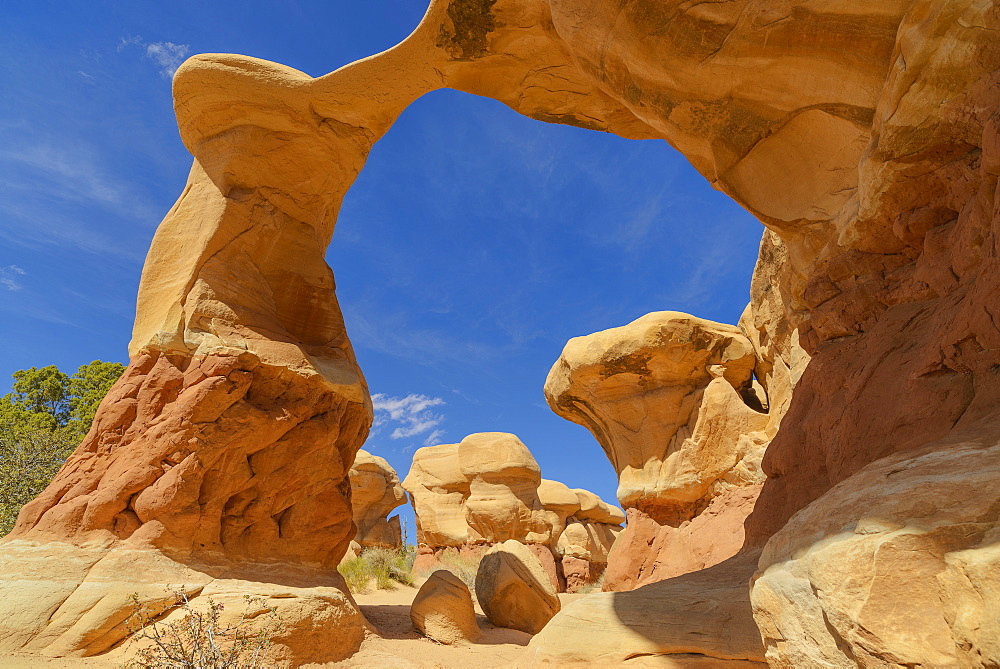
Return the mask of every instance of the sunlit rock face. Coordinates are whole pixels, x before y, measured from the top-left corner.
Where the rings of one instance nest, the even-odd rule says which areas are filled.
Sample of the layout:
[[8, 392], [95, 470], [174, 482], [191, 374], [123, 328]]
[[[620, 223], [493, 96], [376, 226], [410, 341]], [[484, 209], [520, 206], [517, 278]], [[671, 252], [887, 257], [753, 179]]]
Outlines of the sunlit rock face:
[[549, 580], [543, 566], [524, 543], [512, 539], [495, 545], [484, 554], [476, 575], [475, 584], [476, 597], [487, 617], [497, 626], [520, 630], [529, 634], [537, 634], [560, 608], [560, 601], [555, 588]]
[[554, 588], [561, 590], [567, 587], [563, 567], [568, 557], [573, 568], [572, 590], [596, 581], [603, 572], [608, 554], [625, 518], [621, 510], [605, 503], [597, 495], [581, 489], [571, 489], [559, 482], [542, 479], [538, 465], [528, 449], [515, 435], [507, 433], [476, 433], [458, 443], [426, 447], [417, 450], [409, 473], [403, 483], [413, 502], [417, 527], [418, 556], [415, 568], [420, 571], [431, 570], [448, 553], [473, 557], [480, 557], [492, 546], [511, 540], [528, 545], [543, 566]]
[[402, 548], [401, 528], [399, 516], [388, 517], [389, 512], [406, 503], [406, 496], [395, 471], [384, 458], [373, 455], [363, 449], [358, 451], [349, 473], [353, 519], [357, 529], [355, 539], [361, 547]]
[[735, 554], [743, 544], [742, 526], [764, 479], [759, 463], [768, 439], [766, 428], [770, 420], [751, 381], [756, 360], [751, 342], [737, 327], [712, 322], [675, 312], [656, 312], [625, 326], [570, 340], [550, 372], [544, 390], [550, 405], [557, 413], [592, 430], [619, 474], [618, 497], [630, 520], [610, 557], [603, 587], [609, 590], [623, 590], [715, 564]]
[[[370, 401], [337, 308], [332, 273], [323, 260], [340, 202], [373, 145], [412, 99], [441, 86], [490, 96], [529, 116], [639, 138], [663, 138], [679, 149], [706, 178], [757, 215], [768, 227], [741, 327], [771, 414], [745, 420], [770, 440], [760, 466], [766, 476], [746, 525], [744, 550], [718, 565], [560, 611], [532, 640], [527, 661], [616, 660], [652, 655], [792, 665], [804, 658], [861, 658], [874, 664], [997, 664], [995, 613], [973, 603], [994, 601], [991, 518], [906, 503], [948, 483], [923, 476], [922, 462], [947, 462], [950, 479], [997, 483], [979, 457], [960, 457], [971, 433], [984, 453], [997, 443], [1000, 357], [996, 185], [1000, 172], [998, 7], [984, 0], [829, 0], [738, 0], [703, 4], [671, 0], [434, 0], [419, 28], [398, 47], [316, 79], [286, 67], [241, 56], [196, 56], [178, 70], [173, 87], [181, 137], [195, 158], [188, 185], [155, 234], [140, 285], [129, 369], [102, 405], [91, 433], [45, 492], [23, 510], [13, 534], [0, 545], [0, 647], [54, 656], [103, 653], [125, 637], [126, 597], [135, 591], [152, 606], [166, 606], [166, 584], [187, 592], [297, 599], [289, 634], [273, 646], [274, 660], [295, 665], [341, 658], [359, 644], [365, 626], [333, 570], [353, 534], [347, 473], [371, 423]], [[917, 618], [867, 625], [893, 596], [910, 596], [898, 573], [934, 575], [940, 607], [921, 608]], [[481, 476], [479, 509], [464, 531], [492, 532], [486, 519], [502, 508], [527, 524], [517, 493], [503, 501]], [[826, 590], [853, 545], [869, 593]], [[706, 386], [734, 407], [746, 397], [723, 366]], [[898, 483], [870, 523], [857, 501], [895, 475]], [[884, 537], [894, 570], [871, 569], [872, 537]], [[670, 493], [688, 504], [699, 486], [686, 483]], [[649, 480], [625, 491], [639, 509]], [[795, 545], [787, 575], [774, 566]], [[904, 623], [925, 636], [905, 645]], [[913, 522], [915, 539], [893, 534]], [[905, 470], [873, 475], [891, 461]], [[978, 494], [957, 484], [959, 498]]]
[[[129, 368], [102, 404], [89, 435], [43, 494], [22, 510], [16, 528], [0, 550], [5, 576], [24, 575], [60, 586], [28, 588], [15, 580], [2, 582], [0, 646], [55, 655], [103, 653], [129, 633], [124, 622], [133, 591], [164, 609], [173, 601], [167, 586], [184, 588], [192, 595], [219, 589], [280, 598], [273, 584], [304, 586], [293, 596], [303, 604], [289, 607], [289, 630], [299, 628], [296, 615], [343, 619], [342, 633], [296, 633], [273, 647], [274, 660], [293, 663], [346, 656], [359, 644], [366, 626], [334, 570], [353, 535], [348, 472], [373, 416], [367, 389], [346, 336], [330, 270], [323, 258], [340, 200], [362, 166], [368, 148], [385, 128], [382, 109], [364, 126], [338, 136], [336, 113], [326, 123], [307, 115], [310, 97], [321, 93], [314, 80], [295, 70], [243, 57], [205, 56], [190, 60], [175, 76], [174, 91], [181, 136], [195, 157], [187, 187], [157, 230], [142, 274]], [[37, 544], [39, 554], [67, 555], [66, 559], [37, 560], [24, 547]], [[350, 89], [331, 79], [328, 94], [351, 96]]]
[[[927, 448], [945, 458], [960, 446], [962, 430], [975, 430], [984, 445], [996, 444], [998, 339], [995, 302], [998, 69], [997, 10], [993, 3], [910, 0], [884, 3], [839, 2], [822, 5], [793, 1], [699, 4], [636, 2], [552, 3], [555, 27], [579, 61], [609, 92], [679, 148], [707, 178], [759, 216], [768, 226], [742, 329], [754, 345], [757, 375], [768, 392], [769, 405], [787, 407], [761, 461], [766, 478], [746, 526], [744, 553], [767, 543], [753, 598], [769, 661], [781, 667], [823, 661], [901, 664], [995, 663], [995, 631], [970, 632], [989, 612], [952, 616], [957, 602], [989, 600], [992, 584], [978, 575], [962, 583], [948, 574], [981, 540], [937, 545], [941, 560], [928, 562], [920, 550], [894, 552], [892, 569], [872, 571], [860, 543], [856, 566], [867, 591], [827, 590], [839, 578], [846, 542], [822, 549], [832, 533], [847, 532], [869, 511], [838, 502], [830, 488], [869, 486], [875, 496], [882, 482], [862, 474], [887, 457], [906, 459]], [[891, 596], [903, 601], [911, 593], [893, 574], [935, 573], [943, 608], [919, 608], [912, 621], [891, 618], [867, 628]], [[565, 637], [574, 623], [566, 609], [532, 643], [534, 660], [569, 657]], [[949, 513], [886, 502], [884, 512], [901, 524], [908, 513], [919, 526], [950, 525]], [[794, 585], [769, 563], [781, 551], [767, 542], [779, 529], [781, 545], [795, 544], [802, 557], [793, 561]], [[824, 523], [818, 531], [802, 520], [781, 528], [802, 508], [817, 520], [828, 511], [841, 528]], [[988, 573], [996, 561], [985, 551], [969, 557], [969, 572]], [[955, 462], [952, 477], [979, 479], [972, 457]], [[647, 587], [677, 590], [671, 608], [682, 602], [684, 576]], [[905, 477], [899, 485], [914, 496], [927, 484]], [[622, 623], [609, 615], [596, 628], [621, 631]], [[809, 621], [836, 620], [831, 627], [794, 622], [808, 610]], [[654, 646], [666, 652], [676, 638], [660, 636]], [[614, 601], [641, 601], [644, 588]], [[920, 643], [907, 644], [908, 635], [925, 635]]]
[[996, 509], [1000, 508], [1000, 446], [992, 429], [976, 425], [924, 447], [880, 459], [839, 484], [799, 512], [766, 543], [752, 587], [753, 612], [767, 649], [767, 661], [778, 666], [995, 666], [1000, 656], [1000, 535]]

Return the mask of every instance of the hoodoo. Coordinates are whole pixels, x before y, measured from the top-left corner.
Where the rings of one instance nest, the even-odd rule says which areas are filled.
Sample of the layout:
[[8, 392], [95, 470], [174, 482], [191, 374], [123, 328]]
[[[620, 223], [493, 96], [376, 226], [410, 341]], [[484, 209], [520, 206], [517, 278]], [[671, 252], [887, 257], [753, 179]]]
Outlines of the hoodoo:
[[418, 448], [403, 486], [410, 493], [416, 518], [418, 554], [415, 569], [428, 572], [449, 554], [481, 557], [492, 547], [510, 540], [525, 544], [540, 562], [554, 590], [576, 590], [597, 580], [604, 571], [608, 553], [620, 531], [624, 516], [620, 510], [605, 503], [593, 493], [541, 478], [540, 468], [528, 449], [515, 435], [507, 433], [476, 433], [458, 443]]

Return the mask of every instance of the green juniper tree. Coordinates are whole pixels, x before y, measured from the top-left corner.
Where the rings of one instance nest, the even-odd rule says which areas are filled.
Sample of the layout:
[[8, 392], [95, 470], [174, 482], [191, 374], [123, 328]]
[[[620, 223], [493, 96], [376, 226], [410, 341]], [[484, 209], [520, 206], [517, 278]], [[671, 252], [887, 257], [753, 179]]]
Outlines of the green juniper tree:
[[21, 507], [38, 495], [51, 480], [88, 431], [101, 401], [126, 368], [122, 364], [95, 361], [81, 367], [70, 377], [53, 365], [14, 372], [13, 390], [0, 398], [0, 536], [7, 534], [12, 528]]

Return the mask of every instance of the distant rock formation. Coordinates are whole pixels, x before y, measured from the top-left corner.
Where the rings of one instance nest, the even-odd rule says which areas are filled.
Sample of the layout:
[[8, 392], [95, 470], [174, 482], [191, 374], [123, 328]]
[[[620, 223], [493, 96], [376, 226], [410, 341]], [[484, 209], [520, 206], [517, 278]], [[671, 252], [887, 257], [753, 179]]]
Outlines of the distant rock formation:
[[399, 516], [387, 517], [391, 511], [406, 502], [406, 496], [395, 471], [384, 458], [373, 455], [363, 449], [358, 451], [349, 473], [354, 524], [358, 527], [355, 539], [361, 547], [375, 547], [400, 548], [402, 544], [400, 521]]
[[[554, 587], [560, 591], [566, 588], [562, 564], [568, 559], [574, 571], [573, 590], [597, 580], [603, 572], [607, 557], [625, 515], [588, 491], [569, 488], [561, 483], [542, 479], [539, 467], [528, 449], [515, 435], [507, 433], [478, 433], [468, 436], [459, 443], [426, 447], [416, 450], [410, 471], [402, 485], [410, 495], [415, 510], [419, 556], [414, 568], [424, 571], [436, 566], [445, 551], [478, 556], [493, 546], [512, 539], [526, 544], [540, 561]], [[588, 563], [586, 567], [579, 564], [582, 559]]]

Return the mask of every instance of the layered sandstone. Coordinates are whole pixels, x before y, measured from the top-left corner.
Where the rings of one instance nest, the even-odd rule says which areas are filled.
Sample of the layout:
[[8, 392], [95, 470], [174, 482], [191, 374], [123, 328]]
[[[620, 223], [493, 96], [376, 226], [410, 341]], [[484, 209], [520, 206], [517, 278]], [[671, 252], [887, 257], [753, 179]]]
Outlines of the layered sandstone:
[[355, 539], [361, 547], [375, 547], [398, 548], [403, 546], [399, 516], [387, 517], [391, 511], [406, 502], [406, 496], [395, 471], [384, 458], [373, 455], [362, 449], [358, 451], [349, 473], [354, 524], [358, 527]]
[[175, 105], [182, 140], [195, 157], [186, 188], [158, 229], [143, 268], [128, 369], [103, 402], [88, 436], [41, 496], [23, 509], [16, 527], [0, 548], [4, 576], [0, 582], [0, 648], [52, 655], [93, 655], [108, 650], [128, 634], [129, 595], [136, 592], [154, 617], [174, 600], [168, 588], [182, 590], [201, 607], [200, 596], [215, 593], [285, 598], [286, 628], [296, 632], [277, 639], [269, 651], [274, 661], [292, 664], [340, 659], [355, 650], [367, 628], [335, 569], [353, 536], [348, 472], [372, 420], [371, 401], [345, 332], [332, 273], [324, 259], [340, 202], [364, 163], [369, 149], [407, 104], [427, 88], [417, 77], [396, 90], [374, 91], [368, 83], [396, 70], [394, 53], [316, 80], [288, 67], [240, 56], [199, 56], [188, 61], [174, 76]]
[[1000, 505], [1000, 442], [991, 429], [976, 426], [918, 450], [897, 454], [872, 463], [803, 509], [766, 543], [752, 587], [753, 612], [767, 649], [766, 658], [773, 666], [995, 666], [1000, 663], [1000, 532], [997, 510]]
[[[957, 507], [912, 506], [933, 488], [975, 510], [974, 491], [926, 476], [925, 463], [941, 462], [951, 480], [996, 484], [991, 467], [966, 454], [969, 430], [986, 450], [997, 442], [1000, 352], [996, 186], [1000, 173], [998, 8], [987, 1], [734, 0], [730, 2], [530, 0], [434, 0], [420, 26], [398, 47], [316, 79], [285, 67], [241, 56], [198, 56], [177, 70], [174, 92], [181, 137], [195, 159], [186, 189], [157, 231], [142, 276], [129, 370], [102, 405], [91, 433], [46, 491], [23, 510], [13, 534], [0, 545], [0, 647], [53, 655], [99, 654], [124, 638], [127, 594], [164, 607], [166, 583], [192, 594], [222, 591], [285, 598], [296, 587], [295, 635], [275, 645], [278, 658], [292, 664], [337, 658], [359, 640], [364, 626], [333, 570], [352, 536], [347, 474], [371, 420], [371, 407], [336, 305], [333, 276], [323, 259], [340, 202], [373, 145], [407, 104], [426, 91], [446, 86], [492, 97], [529, 116], [639, 138], [662, 138], [681, 151], [708, 180], [757, 215], [768, 227], [742, 328], [772, 415], [759, 431], [771, 440], [761, 463], [766, 477], [747, 524], [744, 551], [721, 564], [624, 593], [605, 593], [556, 615], [530, 643], [531, 658], [552, 662], [662, 655], [668, 660], [760, 661], [764, 652], [746, 628], [754, 550], [768, 542], [753, 593], [756, 618], [775, 662], [852, 657], [888, 664], [995, 663], [994, 612], [977, 604], [995, 600], [989, 526], [994, 511], [969, 518]], [[887, 612], [883, 625], [875, 619], [893, 597], [911, 594], [896, 574], [912, 572], [934, 579], [938, 601], [916, 622]], [[663, 511], [689, 506], [702, 478], [679, 468], [669, 505], [648, 505], [646, 472], [623, 492], [636, 504]], [[743, 399], [724, 367], [704, 387], [710, 426], [722, 424]], [[470, 490], [448, 490], [447, 537], [471, 535], [461, 500]], [[851, 567], [870, 579], [856, 593], [839, 587], [841, 555], [857, 548]], [[866, 520], [862, 503], [894, 476], [882, 523]], [[874, 544], [880, 545], [895, 570], [871, 569]], [[481, 478], [482, 517], [490, 517], [490, 479]], [[504, 495], [499, 504], [523, 525], [521, 506]], [[929, 635], [906, 645], [906, 624]], [[340, 622], [312, 629], [316, 616]], [[932, 603], [929, 589], [913, 598]]]
[[478, 433], [468, 436], [459, 443], [426, 447], [416, 450], [410, 471], [402, 485], [410, 495], [415, 510], [419, 554], [415, 566], [418, 571], [427, 571], [437, 566], [446, 550], [476, 560], [492, 546], [511, 540], [528, 545], [543, 566], [553, 586], [559, 591], [567, 587], [562, 565], [572, 564], [574, 590], [597, 579], [604, 570], [607, 556], [625, 518], [622, 512], [588, 491], [570, 488], [559, 482], [542, 479], [538, 465], [528, 449], [515, 435], [507, 433]]
[[571, 339], [546, 379], [545, 394], [553, 411], [592, 430], [619, 475], [618, 497], [629, 516], [628, 524], [609, 560], [604, 589], [624, 589], [713, 565], [735, 554], [743, 544], [742, 527], [764, 479], [759, 463], [768, 439], [766, 428], [770, 420], [751, 382], [756, 360], [751, 342], [740, 329], [675, 312], [658, 312], [646, 315], [629, 325]]
[[[760, 546], [797, 511], [813, 503], [817, 520], [827, 508], [843, 525], [863, 521], [861, 504], [848, 510], [823, 494], [837, 484], [879, 487], [875, 479], [851, 478], [883, 457], [929, 448], [944, 455], [960, 447], [948, 434], [974, 426], [994, 442], [998, 329], [990, 296], [996, 294], [996, 220], [998, 70], [1000, 54], [994, 35], [1000, 21], [993, 3], [908, 0], [888, 3], [841, 3], [821, 8], [801, 2], [740, 2], [683, 7], [636, 2], [623, 9], [610, 3], [560, 4], [554, 23], [584, 67], [603, 74], [609, 93], [640, 111], [712, 181], [758, 215], [771, 228], [762, 246], [762, 264], [781, 258], [772, 284], [758, 274], [743, 329], [754, 342], [758, 371], [785, 394], [779, 400], [769, 388], [769, 404], [788, 406], [762, 461], [767, 478], [747, 524], [746, 544]], [[917, 611], [928, 618], [913, 627], [936, 635], [897, 654], [908, 633], [891, 615], [870, 640], [854, 634], [868, 618], [862, 603], [873, 597], [863, 591], [808, 594], [798, 586], [846, 577], [832, 563], [840, 545], [821, 557], [824, 537], [801, 524], [800, 553], [815, 543], [816, 555], [795, 562], [797, 603], [778, 593], [781, 574], [761, 597], [759, 620], [775, 662], [803, 661], [817, 645], [825, 658], [934, 665], [956, 650], [949, 639], [962, 640], [961, 657], [991, 658], [991, 634], [969, 634], [984, 619], [976, 608], [969, 618]], [[989, 596], [990, 584], [977, 576], [960, 585], [917, 551], [896, 551], [895, 570], [869, 570], [859, 555], [858, 571], [871, 577], [865, 587], [905, 600], [909, 589], [894, 579], [894, 573], [937, 573], [943, 604]], [[569, 658], [558, 616], [533, 642], [537, 657]], [[941, 524], [949, 524], [949, 512], [900, 508], [895, 522], [909, 513], [926, 525], [939, 512]], [[659, 583], [676, 607], [683, 599], [683, 577]], [[809, 606], [811, 625], [798, 628], [791, 622]], [[959, 477], [975, 478], [975, 467], [967, 460]], [[920, 498], [917, 479], [901, 484]]]

